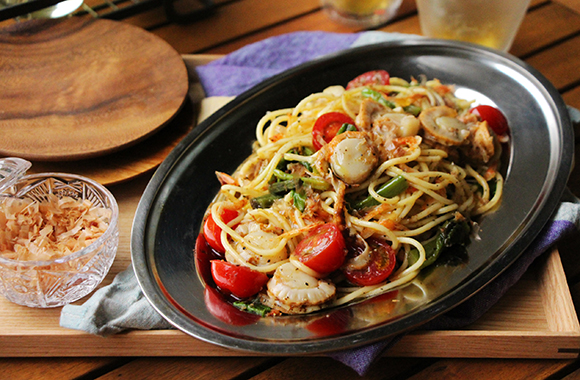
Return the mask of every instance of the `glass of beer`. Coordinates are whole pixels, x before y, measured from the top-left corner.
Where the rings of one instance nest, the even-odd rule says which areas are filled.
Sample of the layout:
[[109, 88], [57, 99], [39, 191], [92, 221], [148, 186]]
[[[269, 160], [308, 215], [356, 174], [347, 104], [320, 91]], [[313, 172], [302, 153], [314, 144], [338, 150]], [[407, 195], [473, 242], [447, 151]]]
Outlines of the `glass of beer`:
[[417, 0], [418, 15], [423, 35], [433, 38], [450, 39], [464, 41], [482, 45], [504, 51], [508, 51], [511, 46], [531, 0]]
[[335, 21], [351, 26], [366, 27], [373, 27], [387, 22], [395, 15], [401, 4], [402, 0], [321, 0], [322, 7], [330, 18]]

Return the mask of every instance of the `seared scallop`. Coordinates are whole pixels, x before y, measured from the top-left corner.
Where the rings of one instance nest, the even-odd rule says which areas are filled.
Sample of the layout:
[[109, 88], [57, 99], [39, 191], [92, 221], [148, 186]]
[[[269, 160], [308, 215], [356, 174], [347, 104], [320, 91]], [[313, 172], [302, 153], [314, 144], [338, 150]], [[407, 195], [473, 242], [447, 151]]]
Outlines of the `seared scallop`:
[[372, 173], [378, 163], [378, 158], [372, 143], [367, 137], [365, 133], [359, 132], [348, 132], [334, 138], [331, 145], [330, 165], [334, 174], [346, 183], [350, 185], [358, 184], [364, 182]]
[[420, 122], [429, 138], [443, 145], [460, 145], [464, 143], [470, 134], [468, 126], [457, 118], [457, 112], [452, 108], [445, 106], [438, 106], [436, 107], [432, 107], [422, 111], [419, 117]]
[[295, 313], [299, 313], [310, 310], [328, 301], [333, 298], [336, 292], [335, 286], [329, 281], [318, 279], [302, 271], [289, 262], [278, 267], [267, 285], [267, 292], [276, 308], [280, 308], [287, 312], [291, 310]]

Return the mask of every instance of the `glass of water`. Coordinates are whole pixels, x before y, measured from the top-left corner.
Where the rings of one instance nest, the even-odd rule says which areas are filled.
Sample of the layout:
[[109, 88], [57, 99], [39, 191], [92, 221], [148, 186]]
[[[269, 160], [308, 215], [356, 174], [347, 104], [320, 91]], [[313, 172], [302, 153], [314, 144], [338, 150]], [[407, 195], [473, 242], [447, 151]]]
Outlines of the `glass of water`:
[[474, 43], [504, 51], [508, 51], [511, 46], [531, 0], [417, 0], [417, 6], [422, 33], [427, 37], [456, 40]]

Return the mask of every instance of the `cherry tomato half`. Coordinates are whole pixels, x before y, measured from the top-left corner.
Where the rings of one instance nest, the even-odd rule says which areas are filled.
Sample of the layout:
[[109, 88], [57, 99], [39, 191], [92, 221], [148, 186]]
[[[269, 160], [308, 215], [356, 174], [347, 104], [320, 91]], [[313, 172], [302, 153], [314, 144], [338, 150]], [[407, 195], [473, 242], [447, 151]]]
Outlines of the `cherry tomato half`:
[[389, 244], [384, 240], [373, 238], [369, 238], [367, 242], [371, 250], [371, 257], [368, 263], [361, 269], [354, 269], [346, 268], [344, 273], [348, 281], [359, 286], [365, 286], [378, 284], [386, 280], [393, 271], [394, 270], [396, 261], [395, 252]]
[[334, 138], [341, 127], [346, 123], [354, 125], [355, 124], [354, 120], [347, 115], [339, 112], [331, 112], [321, 115], [316, 121], [312, 133], [313, 141], [313, 145], [316, 150], [318, 150], [324, 145], [329, 142]]
[[[222, 229], [215, 222], [211, 213], [207, 218], [204, 224], [203, 229], [203, 233], [208, 244], [215, 250], [221, 253], [225, 253], [225, 249], [221, 241], [221, 235]], [[234, 210], [226, 209], [222, 209], [221, 219], [227, 224], [238, 216], [238, 212]]]
[[346, 257], [347, 251], [344, 239], [341, 232], [336, 224], [332, 223], [327, 223], [316, 227], [300, 242], [292, 254], [303, 264], [322, 275], [328, 274], [340, 268]]
[[390, 82], [390, 76], [388, 72], [384, 70], [374, 70], [362, 74], [358, 76], [352, 80], [348, 83], [346, 88], [347, 90], [353, 88], [360, 87], [373, 84], [388, 85]]
[[267, 275], [244, 266], [240, 266], [221, 260], [211, 260], [211, 272], [215, 283], [221, 290], [231, 294], [238, 298], [243, 299], [250, 297], [259, 292], [269, 279]]
[[494, 107], [486, 105], [480, 105], [470, 110], [470, 112], [475, 114], [479, 116], [481, 120], [486, 121], [491, 129], [498, 135], [503, 135], [507, 133], [509, 128], [507, 120], [503, 114], [500, 110]]

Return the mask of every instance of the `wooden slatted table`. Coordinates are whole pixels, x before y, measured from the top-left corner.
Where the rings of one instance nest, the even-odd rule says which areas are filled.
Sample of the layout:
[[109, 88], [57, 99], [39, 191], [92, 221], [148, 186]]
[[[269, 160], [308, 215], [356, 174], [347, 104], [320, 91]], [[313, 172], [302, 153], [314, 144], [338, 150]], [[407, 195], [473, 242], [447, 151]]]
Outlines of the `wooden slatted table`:
[[[151, 351], [139, 346], [139, 340], [131, 341], [131, 333], [118, 341], [124, 352], [115, 352], [115, 344], [97, 354], [88, 346], [81, 352], [74, 345], [68, 346], [63, 336], [75, 337], [75, 333], [58, 328], [58, 310], [29, 310], [0, 302], [0, 336], [7, 335], [7, 323], [20, 326], [25, 331], [27, 322], [37, 317], [40, 325], [5, 341], [0, 348], [0, 379], [118, 379], [190, 379], [342, 379], [357, 378], [355, 372], [331, 359], [323, 357], [292, 358], [223, 356], [208, 345], [207, 355], [196, 353], [162, 355], [162, 347]], [[123, 19], [123, 21], [146, 29], [167, 41], [192, 65], [199, 63], [199, 56], [226, 54], [250, 43], [269, 37], [299, 30], [317, 30], [346, 33], [361, 31], [331, 22], [321, 10], [318, 0], [216, 0], [217, 9], [209, 18], [183, 25], [168, 22], [160, 6]], [[533, 0], [510, 52], [542, 72], [555, 86], [569, 105], [580, 108], [580, 0]], [[383, 357], [364, 378], [373, 379], [417, 379], [462, 378], [493, 379], [580, 379], [580, 363], [577, 352], [573, 350], [557, 358], [501, 358], [500, 354], [493, 358], [459, 358], [460, 354], [451, 354], [447, 357], [427, 358], [421, 355], [410, 355], [401, 347], [398, 352], [402, 357]], [[456, 333], [463, 339], [472, 331], [504, 330], [517, 337], [512, 346], [493, 347], [498, 351], [516, 349], [518, 344], [525, 344], [529, 326], [542, 325], [541, 331], [555, 331], [549, 325], [554, 318], [546, 317], [551, 306], [540, 312], [546, 289], [537, 279], [545, 275], [546, 265], [554, 265], [569, 286], [562, 294], [571, 294], [571, 313], [577, 313], [580, 308], [580, 238], [575, 235], [558, 246], [559, 253], [548, 256], [538, 263], [496, 308], [468, 330]], [[149, 176], [150, 171], [127, 182], [111, 186], [122, 207], [120, 254], [105, 282], [110, 282], [113, 274], [125, 268], [129, 262], [129, 238], [132, 215]], [[414, 0], [404, 0], [397, 17], [378, 30], [420, 34]], [[580, 168], [576, 167], [569, 181], [571, 191], [580, 197]], [[520, 305], [537, 305], [538, 313], [521, 311]], [[34, 331], [42, 330], [42, 339], [35, 341]], [[100, 0], [86, 0], [86, 5], [97, 6]], [[94, 345], [108, 346], [95, 336]], [[573, 323], [563, 329], [573, 332], [576, 327]], [[429, 342], [424, 344], [436, 345], [437, 338]], [[5, 21], [0, 26], [9, 25], [14, 21]], [[163, 333], [158, 342], [163, 347]]]

